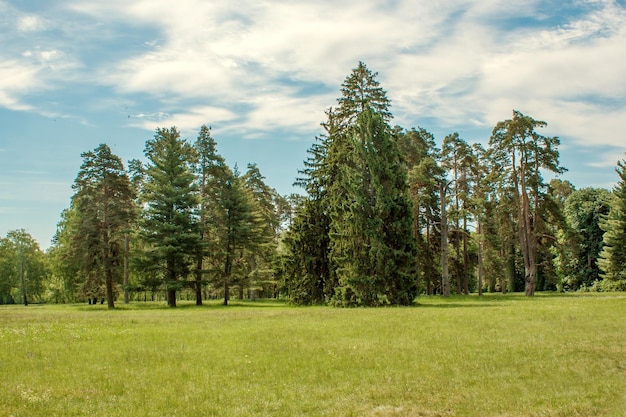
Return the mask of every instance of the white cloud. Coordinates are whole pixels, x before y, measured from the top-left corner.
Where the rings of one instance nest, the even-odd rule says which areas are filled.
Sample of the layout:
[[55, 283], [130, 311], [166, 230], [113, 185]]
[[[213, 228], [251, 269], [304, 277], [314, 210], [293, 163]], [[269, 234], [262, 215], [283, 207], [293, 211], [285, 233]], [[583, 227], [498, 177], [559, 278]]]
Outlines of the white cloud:
[[25, 15], [20, 17], [17, 21], [17, 29], [21, 32], [34, 32], [43, 30], [48, 27], [48, 22], [41, 18], [35, 15]]
[[[14, 63], [25, 87], [18, 91], [0, 78], [0, 106], [29, 109], [21, 94], [79, 77], [78, 81], [112, 87], [122, 98], [144, 93], [155, 99], [155, 107], [172, 115], [158, 119], [144, 117], [129, 121], [134, 126], [152, 129], [155, 122], [194, 126], [219, 121], [232, 123], [223, 129], [245, 131], [281, 128], [304, 132], [317, 129], [325, 108], [333, 104], [343, 79], [360, 59], [380, 75], [380, 80], [389, 93], [398, 124], [426, 118], [454, 127], [465, 124], [487, 127], [510, 115], [511, 108], [519, 109], [546, 121], [582, 142], [589, 142], [589, 130], [594, 129], [593, 142], [617, 144], [613, 130], [624, 114], [626, 90], [626, 11], [613, 1], [577, 3], [583, 13], [550, 27], [550, 5], [539, 1], [512, 3], [506, 0], [425, 2], [399, 1], [381, 3], [318, 1], [268, 1], [206, 2], [198, 0], [148, 1], [110, 0], [106, 2], [73, 1], [65, 4], [70, 13], [89, 16], [110, 37], [117, 36], [113, 28], [151, 28], [150, 37], [139, 41], [144, 50], [121, 59], [98, 63], [92, 74], [82, 71], [78, 60], [59, 47], [28, 47]], [[18, 19], [24, 30], [56, 24], [30, 13]], [[507, 19], [534, 19], [538, 25], [507, 24]], [[73, 35], [89, 28], [75, 24]], [[615, 101], [609, 110], [603, 103], [608, 99]], [[197, 103], [211, 103], [202, 110]], [[90, 42], [98, 42], [91, 31]]]
[[[194, 137], [198, 132], [200, 127], [204, 124], [210, 125], [210, 124], [234, 119], [237, 115], [226, 109], [209, 106], [202, 106], [189, 109], [185, 112], [171, 114], [164, 112], [160, 112], [148, 114], [142, 114], [132, 115], [130, 125], [153, 131], [158, 127], [168, 127], [177, 126], [183, 135]], [[133, 121], [132, 119], [138, 119], [138, 122]]]

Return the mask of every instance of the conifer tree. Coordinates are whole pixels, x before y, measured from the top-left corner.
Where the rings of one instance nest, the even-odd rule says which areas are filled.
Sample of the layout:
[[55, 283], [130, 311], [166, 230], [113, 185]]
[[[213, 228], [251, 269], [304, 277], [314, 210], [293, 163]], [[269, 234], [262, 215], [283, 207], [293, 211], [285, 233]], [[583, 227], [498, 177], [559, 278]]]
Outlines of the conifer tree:
[[443, 179], [443, 171], [438, 162], [440, 152], [431, 133], [422, 128], [414, 128], [406, 132], [397, 130], [395, 134], [402, 155], [407, 165], [408, 173], [409, 195], [412, 202], [414, 226], [414, 236], [416, 240], [418, 255], [416, 259], [416, 278], [422, 282], [420, 290], [424, 290], [429, 296], [441, 290], [441, 286], [439, 269], [440, 237], [440, 194], [439, 189]]
[[489, 143], [492, 148], [493, 153], [508, 173], [506, 180], [510, 182], [514, 206], [517, 213], [517, 221], [519, 245], [524, 260], [525, 286], [525, 295], [530, 296], [534, 295], [538, 269], [537, 255], [544, 224], [541, 211], [541, 205], [546, 186], [543, 180], [542, 171], [552, 172], [558, 174], [562, 173], [566, 170], [559, 165], [557, 148], [560, 142], [557, 137], [548, 137], [538, 134], [535, 129], [547, 126], [545, 122], [536, 120], [517, 111], [513, 111], [513, 118], [498, 123], [494, 128]]
[[161, 277], [167, 296], [168, 307], [176, 307], [176, 292], [184, 287], [186, 278], [191, 271], [191, 263], [197, 253], [200, 242], [199, 226], [197, 216], [197, 207], [199, 200], [193, 167], [195, 156], [193, 147], [180, 138], [180, 133], [173, 127], [169, 129], [163, 128], [157, 129], [153, 139], [147, 141], [144, 152], [149, 161], [147, 166], [142, 198], [146, 206], [141, 225], [141, 234], [147, 245], [144, 261], [146, 266]]
[[216, 214], [216, 219], [220, 225], [217, 231], [219, 243], [223, 261], [222, 280], [224, 291], [224, 305], [228, 305], [230, 297], [230, 287], [233, 282], [233, 274], [235, 263], [239, 258], [244, 250], [256, 251], [266, 240], [263, 231], [263, 223], [261, 215], [256, 208], [252, 197], [246, 186], [243, 178], [236, 168], [226, 176], [219, 193], [219, 199], [220, 205], [219, 210]]
[[199, 213], [199, 243], [196, 254], [195, 281], [196, 305], [202, 305], [202, 288], [205, 282], [204, 276], [208, 272], [204, 264], [206, 258], [212, 254], [214, 259], [218, 250], [215, 230], [217, 226], [215, 222], [220, 190], [231, 170], [226, 166], [224, 158], [217, 151], [217, 143], [211, 135], [210, 128], [203, 124], [194, 145], [196, 156], [196, 173], [200, 198]]
[[604, 231], [604, 245], [598, 263], [600, 268], [603, 273], [603, 279], [602, 288], [608, 290], [619, 290], [626, 291], [626, 159], [618, 161], [616, 169], [619, 179], [613, 190], [614, 199], [607, 217], [601, 226]]
[[104, 285], [108, 308], [114, 308], [114, 289], [115, 275], [121, 281], [120, 267], [122, 263], [124, 237], [134, 220], [134, 193], [128, 177], [120, 158], [113, 154], [107, 144], [101, 144], [93, 151], [82, 153], [83, 161], [73, 187], [75, 192], [71, 202], [77, 213], [74, 232], [71, 236], [71, 243], [75, 248], [76, 260], [80, 266], [79, 272], [83, 281], [83, 293], [89, 297], [97, 297]]
[[290, 238], [292, 253], [309, 269], [293, 279], [299, 298], [310, 289], [315, 294], [311, 299], [316, 300], [322, 297], [340, 305], [377, 305], [382, 303], [411, 304], [416, 293], [414, 274], [414, 243], [412, 235], [412, 214], [408, 198], [406, 167], [403, 163], [389, 123], [391, 116], [389, 100], [373, 74], [361, 61], [343, 83], [337, 108], [327, 111], [328, 121], [324, 126], [327, 135], [312, 148], [312, 157], [307, 161], [304, 184], [309, 192], [309, 198], [299, 212], [302, 222], [296, 217]]

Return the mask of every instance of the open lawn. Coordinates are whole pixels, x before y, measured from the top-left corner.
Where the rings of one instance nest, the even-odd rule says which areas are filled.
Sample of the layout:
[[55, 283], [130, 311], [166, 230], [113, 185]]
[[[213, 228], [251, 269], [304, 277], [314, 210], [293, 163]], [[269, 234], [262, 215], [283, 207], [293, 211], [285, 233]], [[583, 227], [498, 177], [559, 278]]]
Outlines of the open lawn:
[[227, 308], [213, 302], [201, 308], [182, 303], [176, 310], [154, 303], [135, 303], [109, 311], [102, 305], [0, 306], [0, 416], [404, 416], [626, 416], [626, 294], [539, 295], [530, 299], [511, 294], [449, 298], [419, 298], [419, 306], [407, 308], [341, 309], [322, 307], [295, 307], [275, 302], [235, 302]]

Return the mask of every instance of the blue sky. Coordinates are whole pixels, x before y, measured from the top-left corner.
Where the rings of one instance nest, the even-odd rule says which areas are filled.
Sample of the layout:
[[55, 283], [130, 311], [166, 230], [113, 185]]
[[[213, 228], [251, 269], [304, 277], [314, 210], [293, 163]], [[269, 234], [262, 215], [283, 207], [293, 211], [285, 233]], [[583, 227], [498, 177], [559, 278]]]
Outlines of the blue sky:
[[153, 136], [156, 127], [178, 126], [185, 138], [194, 139], [203, 123], [211, 126], [220, 152], [231, 166], [257, 163], [268, 184], [284, 194], [294, 191], [291, 186], [324, 119], [324, 110], [335, 103], [342, 81], [361, 60], [374, 72], [391, 99], [394, 123], [407, 128], [420, 126], [434, 133], [438, 142], [456, 130], [465, 141], [486, 143], [495, 123], [510, 117], [513, 109], [549, 123], [542, 133], [561, 137], [561, 163], [570, 171], [563, 177], [578, 186], [613, 187], [617, 178], [613, 168], [626, 151], [626, 4], [624, 0], [561, 1], [457, 0], [427, 1], [391, 0], [376, 2], [294, 1], [113, 0], [75, 1], [0, 0], [0, 236], [13, 229], [25, 228], [47, 249], [62, 210], [69, 206], [73, 183], [81, 162], [80, 154], [106, 142], [121, 159], [143, 158], [144, 142]]

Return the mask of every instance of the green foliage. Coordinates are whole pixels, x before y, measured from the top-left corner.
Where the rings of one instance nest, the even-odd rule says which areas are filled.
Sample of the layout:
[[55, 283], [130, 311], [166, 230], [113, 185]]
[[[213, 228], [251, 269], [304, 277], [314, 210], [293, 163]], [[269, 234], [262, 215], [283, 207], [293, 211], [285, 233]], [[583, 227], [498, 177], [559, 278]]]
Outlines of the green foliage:
[[107, 144], [101, 144], [94, 151], [86, 152], [81, 155], [83, 161], [73, 187], [75, 192], [71, 202], [75, 212], [73, 229], [68, 242], [73, 247], [74, 261], [78, 266], [77, 270], [81, 281], [81, 293], [88, 298], [100, 297], [106, 295], [108, 307], [114, 308], [115, 289], [113, 285], [121, 283], [122, 273], [121, 269], [124, 247], [124, 240], [135, 220], [134, 191], [120, 158], [112, 153]]
[[611, 206], [612, 198], [611, 194], [607, 189], [589, 188], [572, 191], [565, 199], [563, 212], [568, 225], [559, 235], [561, 249], [558, 254], [557, 264], [561, 279], [561, 289], [566, 290], [576, 290], [593, 286], [594, 282], [601, 280], [598, 258], [603, 247], [603, 240], [604, 232], [601, 228], [601, 224], [608, 214]]
[[22, 303], [27, 306], [32, 301], [41, 302], [45, 291], [44, 286], [49, 275], [49, 271], [45, 255], [41, 250], [38, 244], [26, 230], [21, 229], [9, 231], [5, 237], [0, 239], [0, 304]]
[[367, 106], [358, 116], [355, 125], [348, 133], [349, 146], [338, 150], [338, 158], [350, 158], [341, 152], [353, 153], [353, 161], [342, 166], [343, 172], [332, 188], [333, 203], [330, 228], [331, 250], [330, 255], [337, 268], [338, 285], [336, 289], [335, 302], [342, 305], [376, 305], [384, 303], [407, 305], [411, 303], [416, 294], [416, 284], [412, 274], [415, 249], [412, 233], [411, 207], [407, 194], [407, 177], [405, 169], [400, 165], [400, 156], [396, 144], [392, 139], [389, 128], [382, 117]]
[[491, 154], [506, 171], [508, 175], [501, 179], [509, 182], [513, 198], [512, 202], [517, 215], [518, 238], [520, 250], [523, 256], [525, 279], [525, 293], [530, 296], [534, 295], [537, 277], [538, 253], [540, 237], [545, 233], [542, 203], [545, 199], [545, 191], [546, 185], [543, 180], [542, 171], [558, 174], [562, 173], [566, 170], [558, 164], [559, 154], [557, 148], [561, 141], [556, 137], [546, 137], [536, 132], [537, 128], [546, 127], [546, 122], [536, 120], [517, 111], [513, 111], [513, 118], [500, 122], [494, 127], [489, 143], [491, 147]]
[[199, 200], [193, 167], [195, 155], [193, 147], [181, 139], [177, 129], [173, 127], [169, 129], [157, 129], [154, 138], [146, 142], [145, 153], [150, 162], [147, 166], [142, 198], [145, 208], [141, 224], [141, 237], [147, 245], [144, 255], [144, 267], [160, 277], [167, 294], [168, 306], [176, 307], [176, 291], [182, 289], [184, 280], [190, 272], [190, 263], [197, 252], [200, 241], [200, 234], [197, 216], [197, 207]]
[[413, 232], [417, 245], [416, 275], [422, 286], [420, 290], [430, 295], [441, 291], [439, 256], [441, 247], [440, 226], [440, 185], [443, 180], [443, 170], [437, 162], [440, 151], [436, 147], [433, 135], [422, 128], [405, 131], [397, 128], [394, 135], [400, 151], [407, 166], [408, 174], [408, 193], [410, 197], [413, 212], [414, 228]]
[[291, 261], [285, 263], [285, 279], [292, 301], [300, 303], [317, 303], [330, 301], [342, 305], [411, 304], [417, 288], [414, 276], [414, 262], [415, 246], [412, 235], [412, 214], [407, 192], [407, 174], [390, 126], [389, 102], [384, 91], [366, 66], [360, 62], [343, 83], [338, 107], [327, 111], [328, 120], [323, 126], [326, 132], [312, 147], [303, 173], [306, 177], [298, 181], [308, 191], [308, 199], [299, 209], [285, 242]]
[[604, 280], [601, 287], [606, 290], [619, 290], [626, 291], [626, 158], [618, 162], [616, 170], [619, 178], [618, 182], [613, 190], [613, 194], [614, 198], [611, 205], [609, 213], [605, 220], [601, 223], [601, 227], [605, 232], [603, 241], [604, 245], [598, 262], [599, 266], [602, 271]]

